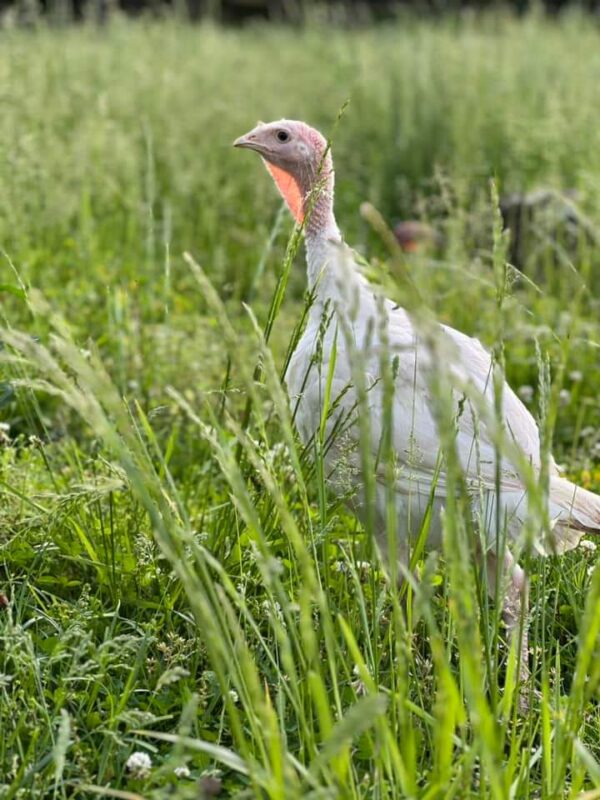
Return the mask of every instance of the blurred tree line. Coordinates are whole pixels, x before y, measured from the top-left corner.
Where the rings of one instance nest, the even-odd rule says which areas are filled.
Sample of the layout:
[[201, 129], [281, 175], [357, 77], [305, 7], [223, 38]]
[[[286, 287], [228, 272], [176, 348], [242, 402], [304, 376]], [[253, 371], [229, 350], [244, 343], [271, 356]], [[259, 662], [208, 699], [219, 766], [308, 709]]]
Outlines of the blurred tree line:
[[550, 15], [557, 14], [566, 7], [575, 7], [596, 14], [600, 14], [600, 0], [0, 0], [0, 18], [9, 19], [11, 24], [29, 25], [41, 18], [63, 22], [91, 20], [103, 24], [116, 9], [129, 15], [150, 14], [158, 17], [175, 12], [193, 21], [209, 18], [226, 23], [242, 23], [247, 20], [260, 19], [300, 23], [316, 9], [348, 25], [359, 25], [374, 21], [389, 19], [406, 10], [427, 16], [466, 10], [503, 9], [522, 14], [534, 7], [541, 8]]

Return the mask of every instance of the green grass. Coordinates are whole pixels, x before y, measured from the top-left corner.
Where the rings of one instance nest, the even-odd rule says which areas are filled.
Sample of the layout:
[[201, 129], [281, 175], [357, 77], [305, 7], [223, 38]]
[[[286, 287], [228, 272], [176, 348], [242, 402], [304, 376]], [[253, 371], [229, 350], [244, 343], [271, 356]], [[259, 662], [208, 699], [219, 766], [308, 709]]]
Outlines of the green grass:
[[[0, 55], [0, 284], [4, 347], [0, 352], [0, 414], [9, 427], [0, 445], [0, 588], [10, 603], [0, 610], [0, 797], [208, 797], [207, 775], [218, 775], [225, 796], [284, 798], [553, 798], [600, 797], [599, 579], [592, 550], [530, 563], [532, 660], [536, 690], [528, 716], [517, 716], [502, 628], [462, 554], [468, 543], [468, 515], [459, 501], [448, 512], [446, 554], [422, 556], [407, 609], [376, 558], [370, 536], [329, 492], [319, 467], [297, 442], [278, 376], [303, 305], [305, 282], [301, 255], [286, 249], [292, 228], [260, 163], [229, 145], [259, 119], [296, 116], [331, 132], [341, 104], [351, 101], [335, 133], [338, 219], [350, 242], [370, 258], [380, 279], [395, 284], [398, 266], [358, 209], [368, 199], [389, 223], [414, 215], [438, 223], [447, 237], [439, 259], [415, 256], [404, 264], [436, 315], [503, 351], [512, 385], [535, 387], [531, 408], [554, 428], [554, 451], [567, 470], [589, 488], [600, 490], [600, 302], [600, 238], [582, 241], [575, 252], [549, 242], [499, 305], [496, 281], [502, 244], [494, 240], [490, 177], [503, 192], [540, 187], [576, 188], [578, 209], [595, 226], [600, 219], [600, 38], [595, 22], [575, 15], [555, 22], [497, 17], [426, 23], [409, 19], [365, 30], [249, 28], [243, 31], [118, 21], [104, 29], [2, 31]], [[287, 268], [290, 279], [267, 346], [241, 304], [247, 302], [263, 329]], [[151, 755], [150, 775], [137, 779], [125, 769], [132, 751]], [[537, 383], [548, 358], [553, 387]], [[175, 777], [174, 768], [185, 765], [191, 777]]]

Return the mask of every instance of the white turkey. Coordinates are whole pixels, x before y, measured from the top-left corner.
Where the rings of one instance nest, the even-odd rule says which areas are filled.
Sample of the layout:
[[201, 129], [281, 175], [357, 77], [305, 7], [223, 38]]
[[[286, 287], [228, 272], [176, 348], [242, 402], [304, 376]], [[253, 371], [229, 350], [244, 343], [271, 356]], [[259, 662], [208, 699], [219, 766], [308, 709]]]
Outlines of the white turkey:
[[[478, 559], [486, 564], [488, 588], [493, 595], [498, 579], [502, 581], [502, 612], [511, 636], [517, 633], [521, 618], [520, 680], [528, 678], [526, 625], [527, 591], [525, 575], [507, 547], [498, 548], [498, 520], [509, 541], [521, 538], [528, 511], [528, 493], [523, 464], [530, 465], [536, 478], [540, 471], [540, 434], [535, 420], [507, 383], [503, 383], [501, 411], [496, 412], [492, 359], [479, 341], [447, 326], [437, 325], [439, 346], [436, 352], [411, 315], [388, 299], [364, 278], [356, 255], [344, 242], [334, 215], [334, 171], [327, 141], [317, 130], [300, 121], [282, 120], [260, 124], [233, 144], [259, 153], [294, 217], [304, 230], [309, 288], [314, 296], [305, 329], [292, 357], [286, 380], [301, 439], [307, 444], [323, 431], [324, 402], [331, 411], [326, 428], [332, 441], [325, 457], [332, 485], [339, 492], [347, 493], [349, 479], [356, 484], [351, 504], [359, 514], [365, 515], [364, 483], [361, 414], [367, 414], [375, 482], [375, 525], [380, 548], [387, 550], [386, 501], [391, 476], [379, 462], [387, 408], [391, 405], [391, 445], [394, 459], [393, 480], [397, 555], [406, 568], [409, 550], [431, 504], [428, 546], [439, 547], [442, 533], [441, 512], [447, 500], [439, 423], [432, 391], [436, 370], [455, 381], [449, 393], [456, 410], [454, 448], [472, 499], [473, 515], [479, 524], [482, 545]], [[600, 528], [600, 498], [562, 478], [551, 460], [548, 499], [549, 530], [535, 539], [534, 545], [539, 553], [558, 553], [576, 546], [584, 532], [597, 533]], [[393, 360], [391, 399], [386, 408], [384, 395], [391, 379], [383, 380], [383, 364]], [[510, 446], [502, 447], [493, 421], [499, 416]], [[468, 395], [467, 408], [461, 409], [461, 398]], [[322, 356], [315, 360], [317, 346]]]

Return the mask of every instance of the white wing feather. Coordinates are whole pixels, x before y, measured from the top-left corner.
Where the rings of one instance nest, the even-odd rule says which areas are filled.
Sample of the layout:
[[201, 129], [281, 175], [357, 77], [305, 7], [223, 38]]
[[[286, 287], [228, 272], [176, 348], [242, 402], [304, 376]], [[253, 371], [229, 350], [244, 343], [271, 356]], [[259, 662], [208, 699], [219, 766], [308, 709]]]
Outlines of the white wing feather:
[[[355, 418], [359, 407], [355, 378], [358, 363], [365, 384], [374, 459], [379, 448], [383, 421], [383, 392], [380, 378], [382, 352], [396, 360], [393, 405], [393, 441], [398, 467], [396, 485], [399, 512], [419, 526], [429, 499], [441, 452], [430, 390], [431, 369], [435, 369], [430, 348], [421, 342], [406, 311], [378, 295], [361, 275], [350, 247], [331, 242], [307, 327], [292, 358], [287, 378], [290, 396], [297, 405], [297, 424], [302, 438], [308, 442], [320, 425], [324, 387], [335, 342], [336, 358], [331, 394], [337, 410], [328, 423], [328, 432], [346, 418], [330, 452], [329, 460], [338, 491], [346, 491], [345, 483], [360, 470], [358, 425]], [[481, 414], [468, 399], [457, 419], [456, 447], [465, 477], [481, 499], [478, 510], [492, 541], [496, 506], [496, 463], [498, 449]], [[540, 552], [558, 552], [575, 546], [585, 531], [600, 529], [600, 499], [560, 477], [556, 465], [551, 461], [549, 512], [554, 524], [554, 542], [536, 542]], [[440, 326], [440, 335], [447, 338], [451, 372], [463, 386], [467, 382], [479, 396], [479, 400], [493, 417], [494, 399], [491, 358], [480, 342], [447, 326]], [[536, 472], [540, 469], [540, 434], [535, 420], [507, 383], [503, 385], [502, 414], [505, 429]], [[499, 502], [511, 536], [519, 536], [527, 508], [525, 484], [514, 460], [503, 455], [500, 465], [501, 487]], [[437, 471], [434, 508], [439, 511], [445, 498], [445, 475]], [[324, 357], [320, 366], [312, 359], [320, 335]], [[325, 313], [334, 313], [326, 332], [322, 333], [322, 318]], [[457, 412], [461, 394], [457, 389], [453, 397]], [[429, 538], [440, 537], [435, 527]]]

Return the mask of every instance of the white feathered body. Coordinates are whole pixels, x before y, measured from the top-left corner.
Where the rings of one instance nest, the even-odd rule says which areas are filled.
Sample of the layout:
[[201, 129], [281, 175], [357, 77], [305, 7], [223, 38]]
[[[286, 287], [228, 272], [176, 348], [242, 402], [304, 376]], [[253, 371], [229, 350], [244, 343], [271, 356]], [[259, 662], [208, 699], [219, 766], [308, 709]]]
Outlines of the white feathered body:
[[[397, 512], [396, 528], [400, 555], [420, 530], [434, 488], [433, 512], [429, 532], [429, 546], [439, 546], [441, 538], [440, 512], [445, 503], [446, 485], [431, 389], [432, 372], [436, 367], [432, 349], [419, 338], [407, 313], [382, 296], [362, 277], [353, 252], [338, 240], [324, 236], [307, 242], [309, 282], [315, 287], [315, 297], [304, 332], [291, 359], [286, 379], [300, 437], [308, 444], [319, 429], [328, 384], [332, 411], [325, 427], [329, 444], [325, 459], [334, 491], [350, 497], [358, 512], [364, 511], [361, 474], [360, 414], [368, 413], [369, 441], [376, 478], [376, 507], [381, 545], [385, 546], [385, 516], [389, 482], [379, 457], [383, 433], [386, 383], [381, 377], [387, 358], [393, 387], [391, 410], [394, 463], [394, 500]], [[491, 357], [479, 342], [447, 326], [439, 326], [446, 373], [455, 377], [457, 386], [470, 386], [480, 404], [469, 401], [459, 389], [450, 390], [456, 418], [456, 449], [473, 502], [473, 511], [486, 533], [491, 548], [498, 534], [496, 503], [499, 498], [502, 526], [513, 539], [521, 534], [527, 514], [527, 493], [518, 460], [504, 454], [500, 461], [500, 493], [496, 492], [498, 447], [481, 412], [481, 403], [494, 416], [495, 391], [493, 386]], [[539, 552], [560, 552], [576, 545], [584, 531], [600, 528], [600, 498], [562, 479], [555, 464], [550, 462], [549, 511], [553, 534], [551, 540], [540, 537], [535, 543]], [[540, 437], [536, 421], [506, 383], [502, 392], [502, 415], [505, 435], [513, 440], [536, 473], [540, 468]], [[359, 401], [359, 385], [365, 390], [364, 401]], [[323, 356], [314, 358], [319, 348]]]

